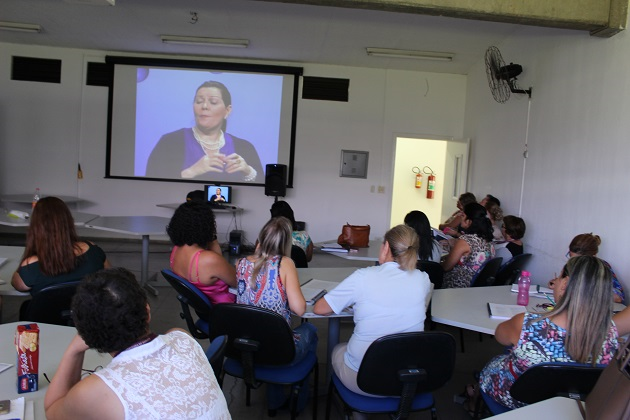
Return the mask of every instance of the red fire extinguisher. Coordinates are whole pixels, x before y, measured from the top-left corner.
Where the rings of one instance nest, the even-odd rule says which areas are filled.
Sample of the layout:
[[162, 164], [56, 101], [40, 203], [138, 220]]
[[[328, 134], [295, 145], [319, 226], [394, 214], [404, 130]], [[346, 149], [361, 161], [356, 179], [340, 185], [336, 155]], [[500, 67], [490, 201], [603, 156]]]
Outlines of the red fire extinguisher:
[[423, 169], [424, 173], [430, 175], [428, 176], [427, 191], [427, 199], [432, 199], [434, 198], [435, 190], [435, 178], [436, 180], [435, 174], [430, 167], [426, 166]]
[[422, 186], [422, 175], [419, 168], [417, 167], [413, 167], [412, 170], [416, 175], [415, 176], [415, 188], [420, 189]]

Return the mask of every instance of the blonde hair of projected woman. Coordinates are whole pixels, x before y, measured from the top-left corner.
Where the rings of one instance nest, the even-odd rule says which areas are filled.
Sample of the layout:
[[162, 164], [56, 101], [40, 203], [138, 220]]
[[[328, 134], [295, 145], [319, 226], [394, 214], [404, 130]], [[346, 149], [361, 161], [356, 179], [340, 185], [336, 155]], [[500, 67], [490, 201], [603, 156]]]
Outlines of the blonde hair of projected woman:
[[393, 257], [403, 271], [409, 271], [414, 270], [416, 267], [419, 245], [419, 239], [417, 234], [413, 228], [405, 225], [398, 225], [386, 232], [384, 240], [388, 242]]
[[251, 289], [256, 289], [256, 280], [261, 268], [265, 265], [269, 258], [279, 255], [286, 256], [291, 256], [292, 238], [291, 234], [292, 230], [291, 222], [286, 217], [276, 217], [269, 220], [260, 231], [258, 238], [258, 246], [254, 254], [255, 261], [253, 266], [252, 275], [249, 281]]

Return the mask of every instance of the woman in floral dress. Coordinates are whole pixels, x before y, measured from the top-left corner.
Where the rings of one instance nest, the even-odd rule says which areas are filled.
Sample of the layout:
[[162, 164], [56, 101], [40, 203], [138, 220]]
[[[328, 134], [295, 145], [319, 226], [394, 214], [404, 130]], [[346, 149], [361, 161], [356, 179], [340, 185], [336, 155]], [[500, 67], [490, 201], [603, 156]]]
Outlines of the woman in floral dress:
[[572, 257], [566, 264], [554, 290], [556, 305], [552, 311], [544, 313], [529, 313], [519, 314], [499, 325], [496, 330], [495, 337], [500, 344], [513, 347], [509, 353], [497, 356], [488, 363], [480, 375], [481, 396], [489, 403], [495, 402], [509, 409], [518, 408], [526, 404], [513, 399], [509, 391], [514, 382], [524, 371], [533, 366], [545, 362], [566, 362], [600, 364], [606, 365], [611, 361], [618, 347], [618, 331], [612, 319], [612, 284], [609, 271], [600, 259], [590, 256]]
[[443, 288], [456, 288], [469, 287], [473, 276], [478, 272], [482, 264], [487, 260], [494, 257], [495, 251], [492, 243], [493, 235], [492, 224], [484, 207], [477, 203], [469, 203], [464, 208], [464, 217], [460, 225], [464, 232], [455, 242], [442, 264], [445, 272]]

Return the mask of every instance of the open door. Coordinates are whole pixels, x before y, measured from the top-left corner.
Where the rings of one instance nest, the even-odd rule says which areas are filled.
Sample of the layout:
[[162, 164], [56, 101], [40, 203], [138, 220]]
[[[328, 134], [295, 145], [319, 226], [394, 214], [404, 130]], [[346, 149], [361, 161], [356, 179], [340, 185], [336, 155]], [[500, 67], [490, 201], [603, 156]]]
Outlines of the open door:
[[[410, 137], [396, 137], [395, 147], [394, 169], [390, 218], [390, 226], [394, 226], [403, 222], [405, 216], [409, 211], [416, 210], [423, 211], [427, 216], [432, 226], [436, 227], [449, 216], [455, 211], [457, 199], [460, 193], [466, 190], [468, 166], [468, 140], [414, 138]], [[428, 174], [424, 172], [427, 166], [435, 175], [435, 187], [433, 198], [427, 198]], [[414, 168], [418, 168], [422, 173], [422, 184], [421, 188], [416, 188]]]

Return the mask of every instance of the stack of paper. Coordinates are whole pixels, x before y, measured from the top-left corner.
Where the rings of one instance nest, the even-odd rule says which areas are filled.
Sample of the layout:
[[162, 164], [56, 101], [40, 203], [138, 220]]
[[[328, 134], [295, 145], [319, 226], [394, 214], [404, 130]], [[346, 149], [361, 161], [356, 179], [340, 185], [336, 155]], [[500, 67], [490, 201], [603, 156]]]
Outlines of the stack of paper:
[[321, 246], [321, 250], [323, 251], [330, 252], [337, 252], [346, 253], [350, 250], [347, 248], [345, 248], [340, 245], [336, 243], [326, 243]]
[[310, 279], [301, 286], [301, 289], [306, 301], [310, 305], [314, 304], [316, 301], [322, 297], [328, 292], [334, 289], [339, 283], [335, 282], [319, 280], [315, 279]]
[[518, 314], [526, 312], [526, 307], [519, 305], [512, 305], [493, 303], [488, 303], [488, 310], [490, 318], [503, 319], [509, 319]]

